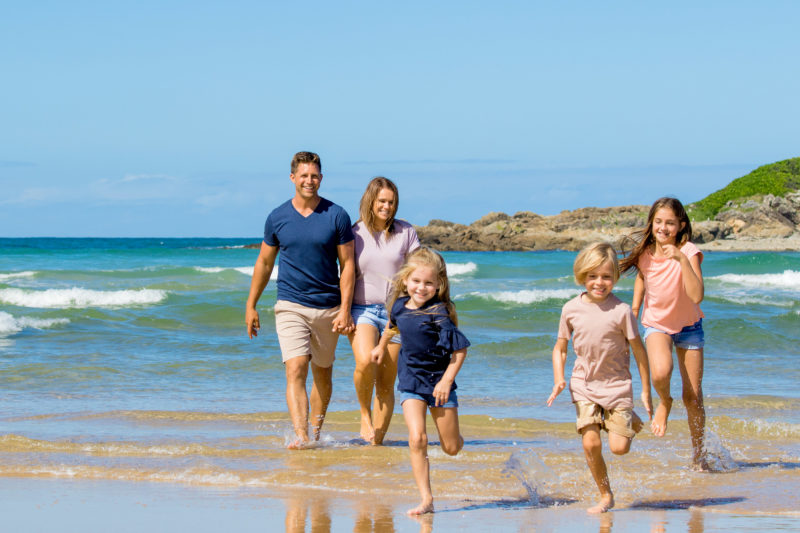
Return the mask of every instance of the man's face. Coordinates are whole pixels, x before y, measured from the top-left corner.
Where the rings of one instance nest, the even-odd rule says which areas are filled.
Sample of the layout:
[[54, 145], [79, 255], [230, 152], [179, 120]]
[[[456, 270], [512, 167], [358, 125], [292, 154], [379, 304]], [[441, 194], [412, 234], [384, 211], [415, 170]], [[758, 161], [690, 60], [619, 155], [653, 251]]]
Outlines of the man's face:
[[297, 167], [295, 173], [290, 174], [290, 178], [294, 184], [296, 189], [296, 195], [305, 199], [312, 199], [317, 197], [319, 188], [322, 178], [319, 167], [314, 163], [300, 163]]

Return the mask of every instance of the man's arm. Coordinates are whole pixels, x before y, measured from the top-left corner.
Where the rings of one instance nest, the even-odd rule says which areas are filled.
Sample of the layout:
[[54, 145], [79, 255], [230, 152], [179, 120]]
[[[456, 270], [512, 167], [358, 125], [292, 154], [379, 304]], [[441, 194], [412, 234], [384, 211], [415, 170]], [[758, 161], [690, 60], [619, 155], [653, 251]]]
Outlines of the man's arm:
[[259, 299], [267, 285], [270, 278], [278, 251], [278, 247], [270, 246], [262, 241], [260, 252], [255, 264], [250, 290], [246, 306], [246, 315], [245, 320], [249, 339], [257, 335], [260, 328], [260, 321], [256, 306]]
[[351, 333], [355, 329], [352, 322], [351, 309], [355, 280], [354, 240], [337, 246], [337, 254], [341, 272], [340, 277], [340, 283], [341, 303], [339, 312], [333, 323], [333, 330], [343, 334]]

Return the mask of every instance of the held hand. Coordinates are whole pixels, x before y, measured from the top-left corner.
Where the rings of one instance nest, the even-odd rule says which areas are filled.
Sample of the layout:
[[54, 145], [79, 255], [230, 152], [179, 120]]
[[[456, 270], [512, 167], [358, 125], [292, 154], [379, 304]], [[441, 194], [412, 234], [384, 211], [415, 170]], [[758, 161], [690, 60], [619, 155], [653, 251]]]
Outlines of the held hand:
[[653, 409], [650, 391], [642, 391], [641, 398], [642, 402], [650, 420], [652, 420]]
[[337, 315], [332, 324], [332, 331], [345, 335], [352, 333], [356, 329], [352, 321], [352, 317], [350, 313], [345, 313], [341, 310]]
[[566, 385], [565, 381], [561, 381], [557, 383], [555, 383], [550, 396], [547, 401], [547, 406], [551, 406], [552, 403], [559, 394], [565, 389]]
[[438, 382], [434, 388], [432, 395], [434, 396], [435, 400], [435, 407], [443, 406], [446, 404], [449, 398], [452, 382], [449, 382], [443, 378], [443, 379]]
[[248, 336], [251, 340], [253, 337], [258, 335], [258, 331], [260, 328], [260, 321], [258, 313], [254, 308], [246, 310], [246, 316], [245, 320], [247, 331]]

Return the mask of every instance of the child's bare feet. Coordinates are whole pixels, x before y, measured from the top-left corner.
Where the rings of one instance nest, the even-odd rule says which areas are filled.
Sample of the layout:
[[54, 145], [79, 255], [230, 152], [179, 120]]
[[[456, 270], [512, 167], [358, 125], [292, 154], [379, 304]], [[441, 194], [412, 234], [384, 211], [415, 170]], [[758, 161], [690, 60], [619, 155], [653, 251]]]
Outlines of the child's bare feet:
[[667, 427], [667, 421], [671, 408], [672, 402], [672, 398], [667, 398], [665, 399], [661, 399], [652, 420], [651, 426], [651, 430], [655, 436], [660, 437], [665, 435]]
[[416, 516], [434, 512], [433, 500], [427, 501], [423, 501], [417, 507], [408, 510], [407, 514], [412, 516]]
[[605, 513], [614, 507], [614, 499], [613, 494], [609, 493], [609, 494], [602, 495], [598, 503], [594, 506], [587, 509], [587, 512], [593, 514]]
[[308, 437], [302, 438], [304, 437], [298, 437], [287, 445], [287, 449], [292, 450], [299, 450], [304, 449], [310, 446], [310, 442]]
[[362, 414], [361, 421], [360, 437], [367, 442], [371, 444], [375, 444], [375, 432], [369, 415], [366, 416]]

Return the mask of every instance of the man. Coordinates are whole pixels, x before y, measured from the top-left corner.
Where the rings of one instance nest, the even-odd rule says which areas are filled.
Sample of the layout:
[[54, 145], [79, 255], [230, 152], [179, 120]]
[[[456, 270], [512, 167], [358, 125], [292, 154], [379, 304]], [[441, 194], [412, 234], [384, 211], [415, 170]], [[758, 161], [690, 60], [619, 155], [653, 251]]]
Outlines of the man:
[[318, 440], [332, 391], [332, 365], [339, 334], [348, 334], [354, 330], [350, 312], [355, 275], [354, 242], [350, 219], [344, 209], [319, 196], [318, 191], [322, 178], [320, 157], [312, 152], [299, 152], [292, 158], [290, 178], [295, 187], [295, 196], [272, 211], [265, 224], [264, 240], [255, 266], [246, 308], [246, 323], [248, 335], [251, 339], [261, 327], [256, 305], [268, 282], [277, 256], [279, 260], [276, 303], [274, 307], [276, 327], [286, 374], [286, 397], [289, 412], [297, 439], [288, 445], [290, 449], [299, 449], [309, 445], [309, 398], [305, 390], [309, 366], [312, 370], [313, 382], [310, 398], [310, 411], [314, 441]]

